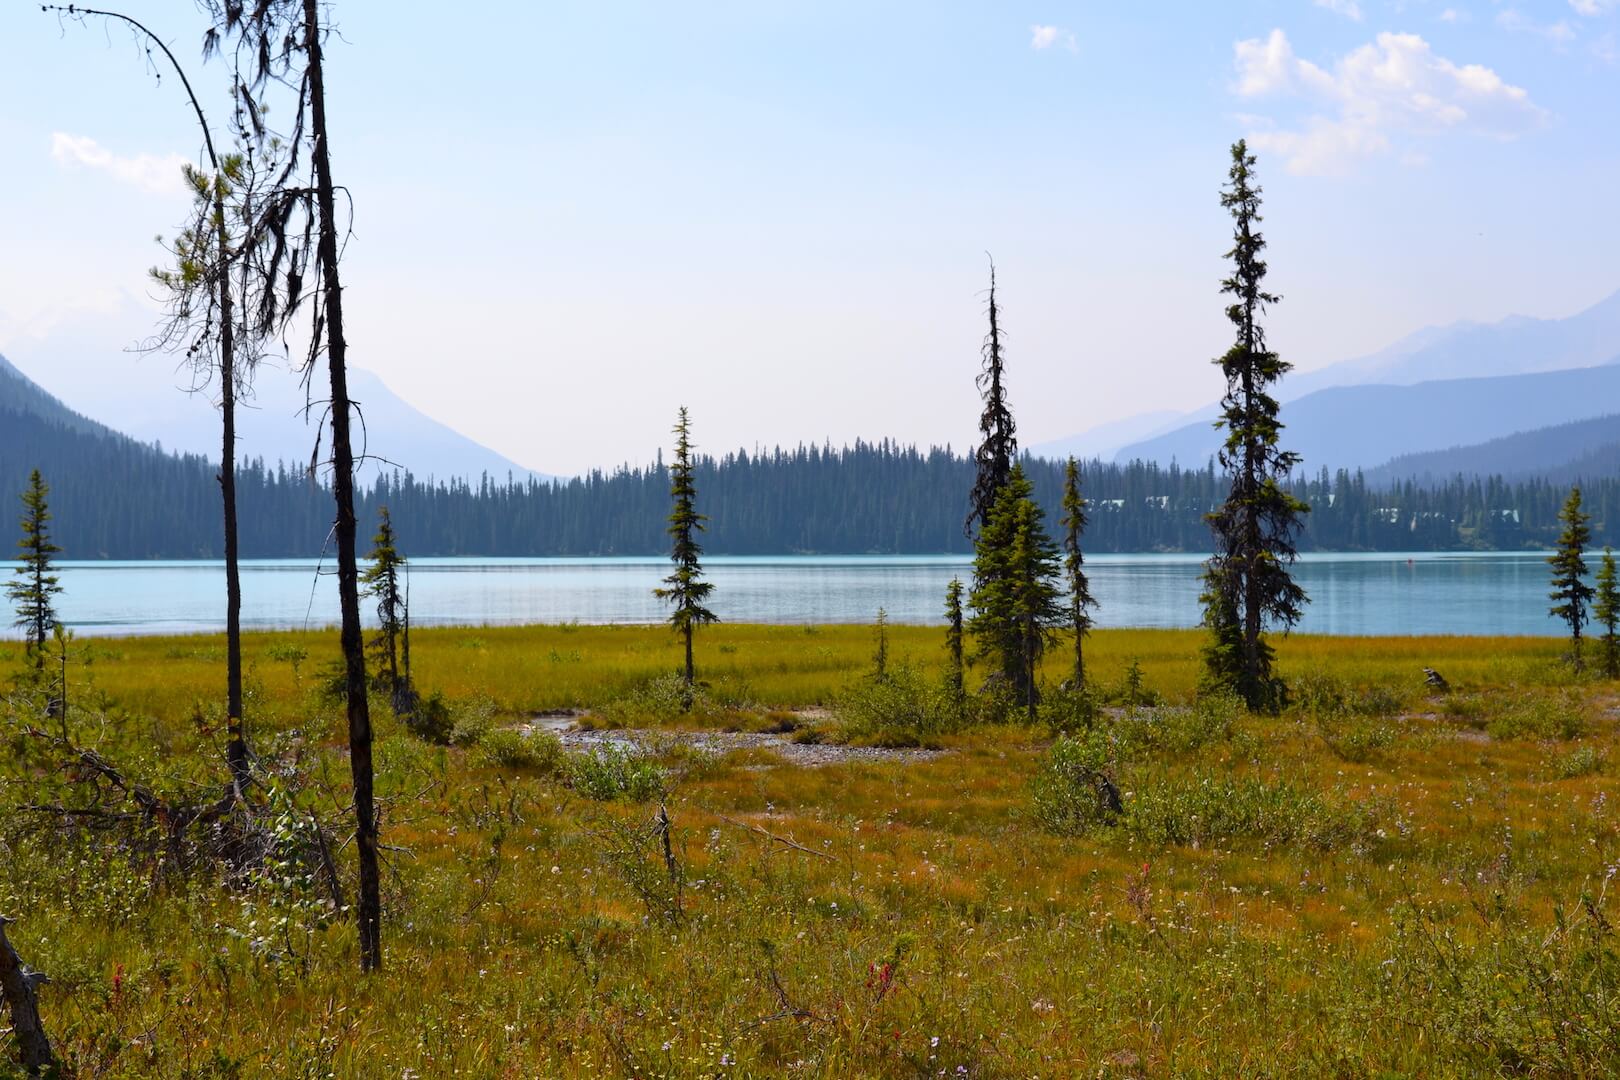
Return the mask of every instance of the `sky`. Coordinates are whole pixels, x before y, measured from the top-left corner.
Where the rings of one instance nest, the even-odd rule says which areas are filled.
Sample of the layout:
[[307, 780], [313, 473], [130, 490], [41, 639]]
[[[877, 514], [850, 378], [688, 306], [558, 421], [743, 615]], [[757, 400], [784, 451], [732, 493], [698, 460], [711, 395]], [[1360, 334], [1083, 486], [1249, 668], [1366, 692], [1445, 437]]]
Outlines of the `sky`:
[[[1217, 202], [1232, 141], [1246, 136], [1257, 155], [1274, 292], [1270, 342], [1301, 370], [1369, 353], [1430, 324], [1576, 313], [1620, 288], [1620, 0], [1198, 0], [1108, 3], [1006, 0], [715, 0], [690, 4], [560, 0], [455, 7], [402, 0], [338, 0], [327, 71], [335, 174], [354, 195], [354, 236], [344, 259], [351, 359], [419, 408], [529, 468], [560, 474], [652, 459], [684, 403], [702, 450], [883, 438], [964, 448], [973, 440], [989, 255], [998, 269], [1012, 404], [1026, 445], [1152, 410], [1192, 410], [1220, 396], [1215, 358], [1231, 338], [1218, 289], [1231, 226]], [[158, 78], [127, 33], [43, 14], [32, 0], [0, 0], [0, 352], [73, 405], [141, 363], [166, 387], [170, 371], [127, 350], [157, 318], [146, 275], [187, 210], [178, 170], [202, 145], [176, 81]], [[202, 16], [185, 0], [128, 0], [126, 7], [172, 44], [217, 120], [223, 118], [227, 71], [201, 59]], [[117, 427], [117, 400], [86, 410]]]

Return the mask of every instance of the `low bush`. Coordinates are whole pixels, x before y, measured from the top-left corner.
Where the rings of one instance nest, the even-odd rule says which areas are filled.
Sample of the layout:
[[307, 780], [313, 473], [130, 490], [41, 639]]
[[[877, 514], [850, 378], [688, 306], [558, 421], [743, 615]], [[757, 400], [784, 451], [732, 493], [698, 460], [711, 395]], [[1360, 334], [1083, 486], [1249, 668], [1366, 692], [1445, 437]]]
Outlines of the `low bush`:
[[1079, 835], [1095, 826], [1113, 821], [1120, 811], [1119, 795], [1109, 775], [1112, 764], [1111, 748], [1105, 733], [1095, 730], [1076, 736], [1061, 736], [1041, 758], [1039, 769], [1030, 783], [1034, 816], [1045, 829], [1061, 835]]
[[1264, 848], [1297, 846], [1327, 851], [1370, 840], [1376, 833], [1378, 806], [1367, 802], [1334, 805], [1321, 796], [1288, 783], [1251, 778], [1203, 777], [1191, 781], [1158, 779], [1139, 785], [1126, 795], [1126, 826], [1141, 840], [1150, 844], [1172, 844], [1203, 847], [1243, 840], [1258, 840]]
[[892, 666], [884, 677], [862, 679], [843, 690], [832, 703], [832, 711], [840, 736], [844, 741], [866, 745], [895, 746], [927, 745], [943, 735], [958, 731], [969, 723], [971, 713], [965, 703], [957, 701], [945, 687], [930, 683], [907, 666]]
[[1303, 712], [1316, 717], [1382, 717], [1396, 715], [1406, 708], [1410, 695], [1390, 685], [1378, 683], [1356, 687], [1343, 678], [1322, 672], [1313, 671], [1305, 674], [1292, 683], [1290, 689], [1293, 700]]
[[664, 773], [655, 760], [633, 748], [615, 743], [607, 743], [592, 751], [567, 757], [566, 776], [571, 787], [582, 796], [600, 801], [625, 800], [635, 802], [644, 802], [661, 796], [664, 791]]
[[1591, 746], [1581, 746], [1559, 757], [1550, 763], [1550, 771], [1556, 779], [1565, 780], [1600, 773], [1606, 764], [1606, 755]]
[[556, 736], [546, 732], [525, 732], [508, 728], [487, 731], [478, 742], [478, 751], [488, 763], [498, 767], [531, 770], [553, 775], [562, 768], [564, 756], [562, 745]]
[[1571, 692], [1557, 696], [1543, 693], [1524, 696], [1510, 702], [1486, 722], [1485, 729], [1493, 739], [1536, 738], [1543, 739], [1573, 739], [1586, 730], [1585, 710], [1579, 697]]

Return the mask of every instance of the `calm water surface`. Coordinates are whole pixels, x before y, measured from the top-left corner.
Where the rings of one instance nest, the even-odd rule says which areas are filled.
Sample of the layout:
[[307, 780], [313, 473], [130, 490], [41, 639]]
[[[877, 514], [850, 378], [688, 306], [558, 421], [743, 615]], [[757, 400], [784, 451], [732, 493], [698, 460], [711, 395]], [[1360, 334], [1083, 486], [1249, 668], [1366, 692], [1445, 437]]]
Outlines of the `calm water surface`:
[[[1301, 559], [1296, 575], [1312, 599], [1300, 631], [1330, 634], [1559, 634], [1562, 626], [1546, 616], [1548, 571], [1544, 553], [1313, 554]], [[420, 559], [410, 562], [411, 606], [417, 624], [644, 623], [662, 619], [666, 609], [650, 594], [670, 565], [658, 558], [490, 559]], [[705, 564], [716, 587], [712, 607], [724, 621], [797, 624], [868, 622], [881, 605], [895, 623], [941, 623], [944, 590], [951, 578], [971, 576], [967, 556], [710, 557]], [[223, 566], [218, 561], [63, 562], [60, 610], [65, 622], [83, 634], [170, 633], [223, 629]], [[1096, 622], [1103, 627], [1187, 627], [1197, 625], [1201, 555], [1099, 555], [1086, 559], [1093, 593], [1101, 603]], [[335, 625], [338, 615], [333, 567], [300, 560], [254, 560], [243, 563], [243, 624], [250, 629]]]

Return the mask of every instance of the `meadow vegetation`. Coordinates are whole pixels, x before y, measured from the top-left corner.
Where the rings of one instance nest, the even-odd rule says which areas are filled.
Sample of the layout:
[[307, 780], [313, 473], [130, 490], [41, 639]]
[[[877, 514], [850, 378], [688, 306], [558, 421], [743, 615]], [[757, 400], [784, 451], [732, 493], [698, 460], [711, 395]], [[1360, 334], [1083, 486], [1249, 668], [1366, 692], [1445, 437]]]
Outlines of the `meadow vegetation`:
[[[1087, 692], [1056, 693], [1072, 657], [1054, 648], [1042, 676], [1051, 687], [1035, 724], [998, 723], [995, 702], [949, 689], [941, 629], [889, 625], [880, 677], [868, 627], [719, 626], [704, 629], [699, 687], [688, 710], [681, 691], [682, 641], [663, 627], [568, 627], [413, 629], [414, 677], [442, 723], [420, 732], [376, 707], [386, 964], [358, 977], [344, 713], [324, 666], [337, 652], [334, 633], [245, 635], [246, 704], [262, 827], [248, 856], [201, 827], [176, 835], [61, 745], [56, 726], [15, 693], [1, 750], [0, 909], [23, 959], [49, 974], [40, 1009], [60, 1057], [81, 1077], [723, 1076], [1608, 1075], [1620, 1059], [1620, 969], [1610, 885], [1620, 861], [1615, 769], [1617, 687], [1591, 673], [1574, 678], [1556, 639], [1290, 637], [1277, 643], [1291, 704], [1278, 716], [1253, 715], [1230, 698], [1198, 696], [1200, 632], [1096, 631], [1086, 640]], [[169, 805], [205, 802], [225, 774], [216, 638], [82, 640], [70, 672], [69, 741]], [[944, 754], [798, 767], [759, 747], [714, 754], [674, 739], [572, 752], [536, 718], [562, 709], [599, 728], [767, 730], [825, 743], [940, 747]], [[1445, 673], [1449, 694], [1424, 687], [1424, 665]], [[0, 649], [6, 671], [23, 671], [22, 647]]]

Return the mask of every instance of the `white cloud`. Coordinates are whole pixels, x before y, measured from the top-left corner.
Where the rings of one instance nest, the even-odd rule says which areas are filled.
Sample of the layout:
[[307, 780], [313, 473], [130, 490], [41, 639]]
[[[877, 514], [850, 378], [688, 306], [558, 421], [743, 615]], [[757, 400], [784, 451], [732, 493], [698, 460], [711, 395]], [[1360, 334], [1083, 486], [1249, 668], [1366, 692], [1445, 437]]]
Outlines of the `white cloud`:
[[1077, 39], [1072, 32], [1053, 25], [1037, 25], [1031, 25], [1032, 38], [1029, 46], [1036, 50], [1045, 50], [1057, 45], [1071, 52], [1077, 51]]
[[1414, 34], [1384, 33], [1338, 60], [1330, 71], [1297, 56], [1283, 31], [1275, 29], [1267, 39], [1239, 41], [1234, 45], [1235, 93], [1242, 98], [1283, 97], [1302, 99], [1315, 107], [1297, 130], [1260, 130], [1250, 138], [1256, 148], [1282, 154], [1289, 171], [1299, 174], [1343, 173], [1360, 159], [1389, 152], [1397, 135], [1430, 136], [1457, 130], [1509, 139], [1538, 125], [1546, 116], [1523, 88], [1509, 84], [1493, 70], [1477, 64], [1460, 65], [1437, 55], [1423, 38]]
[[128, 157], [118, 155], [98, 144], [93, 138], [57, 132], [52, 134], [51, 157], [57, 164], [68, 168], [83, 167], [107, 172], [121, 182], [155, 194], [170, 194], [184, 191], [186, 187], [182, 171], [188, 160], [180, 155], [172, 154], [161, 156], [143, 153]]
[[1464, 10], [1448, 7], [1442, 11], [1438, 17], [1439, 21], [1452, 24], [1466, 22], [1470, 20], [1469, 14]]
[[1560, 45], [1568, 44], [1576, 38], [1577, 33], [1567, 20], [1560, 20], [1546, 24], [1540, 24], [1513, 8], [1508, 8], [1499, 13], [1496, 20], [1499, 26], [1509, 31], [1528, 33], [1543, 37]]
[[1570, 5], [1577, 14], [1588, 17], [1600, 16], [1618, 4], [1620, 0], [1570, 0]]
[[1364, 18], [1357, 0], [1314, 0], [1315, 5], [1359, 22]]

